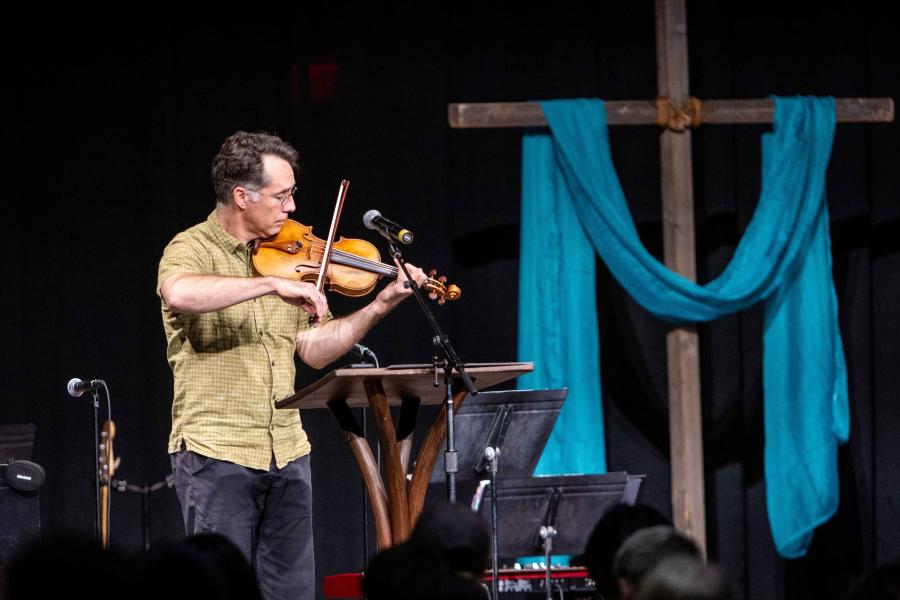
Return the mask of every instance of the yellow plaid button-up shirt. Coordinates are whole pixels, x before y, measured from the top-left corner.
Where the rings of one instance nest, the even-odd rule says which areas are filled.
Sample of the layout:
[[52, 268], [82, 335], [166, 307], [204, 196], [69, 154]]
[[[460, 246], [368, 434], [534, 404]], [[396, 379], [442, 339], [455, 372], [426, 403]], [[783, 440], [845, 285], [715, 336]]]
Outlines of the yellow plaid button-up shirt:
[[294, 357], [296, 332], [309, 326], [307, 313], [275, 296], [264, 296], [207, 314], [186, 314], [170, 311], [160, 295], [160, 287], [167, 278], [178, 273], [186, 273], [241, 277], [253, 276], [249, 247], [223, 230], [214, 210], [206, 221], [178, 234], [166, 247], [159, 265], [157, 290], [162, 302], [162, 317], [167, 343], [167, 358], [174, 375], [174, 395], [168, 453], [178, 452], [182, 445], [199, 454], [256, 469], [268, 470], [273, 456], [279, 469], [290, 461], [310, 452], [310, 444], [301, 424], [298, 410], [275, 410], [274, 402], [294, 392], [295, 372]]

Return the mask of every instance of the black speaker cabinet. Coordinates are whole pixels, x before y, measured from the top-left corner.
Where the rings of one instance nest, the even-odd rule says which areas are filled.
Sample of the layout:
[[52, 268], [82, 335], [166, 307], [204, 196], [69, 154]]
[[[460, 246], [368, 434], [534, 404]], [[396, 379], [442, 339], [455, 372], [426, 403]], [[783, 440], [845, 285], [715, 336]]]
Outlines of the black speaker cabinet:
[[7, 561], [14, 556], [22, 544], [30, 542], [39, 538], [41, 534], [39, 496], [37, 491], [20, 491], [9, 487], [5, 481], [0, 480], [0, 561]]

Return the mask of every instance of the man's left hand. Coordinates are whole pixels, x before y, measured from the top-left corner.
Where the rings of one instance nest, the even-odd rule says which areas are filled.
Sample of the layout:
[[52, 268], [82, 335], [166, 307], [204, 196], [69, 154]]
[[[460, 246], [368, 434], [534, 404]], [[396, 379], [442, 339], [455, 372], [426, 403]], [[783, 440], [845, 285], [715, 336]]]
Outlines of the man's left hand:
[[[413, 293], [409, 283], [403, 270], [395, 258], [398, 269], [398, 274], [396, 280], [391, 284], [382, 289], [378, 296], [378, 300], [392, 308], [407, 297]], [[410, 275], [417, 285], [421, 286], [427, 280], [427, 276], [421, 269], [410, 263], [404, 263]]]

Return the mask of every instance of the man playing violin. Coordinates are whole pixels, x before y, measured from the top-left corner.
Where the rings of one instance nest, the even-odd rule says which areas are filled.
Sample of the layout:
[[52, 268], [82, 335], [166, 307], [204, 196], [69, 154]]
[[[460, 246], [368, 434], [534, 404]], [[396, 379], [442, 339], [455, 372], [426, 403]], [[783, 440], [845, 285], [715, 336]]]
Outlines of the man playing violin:
[[[274, 277], [255, 277], [251, 263], [252, 241], [276, 235], [295, 208], [297, 150], [273, 134], [238, 132], [226, 139], [212, 163], [212, 178], [218, 203], [206, 221], [177, 234], [166, 247], [159, 265], [157, 292], [160, 296], [168, 359], [174, 378], [172, 425], [168, 446], [187, 534], [218, 532], [235, 543], [256, 571], [264, 599], [312, 598], [315, 590], [311, 511], [310, 446], [297, 411], [275, 409], [274, 402], [293, 393], [295, 380], [294, 351], [308, 365], [321, 369], [347, 352], [378, 321], [412, 293], [402, 272], [365, 307], [347, 317], [331, 318], [326, 297], [311, 283]], [[410, 275], [421, 285], [427, 278], [421, 270], [409, 264]]]

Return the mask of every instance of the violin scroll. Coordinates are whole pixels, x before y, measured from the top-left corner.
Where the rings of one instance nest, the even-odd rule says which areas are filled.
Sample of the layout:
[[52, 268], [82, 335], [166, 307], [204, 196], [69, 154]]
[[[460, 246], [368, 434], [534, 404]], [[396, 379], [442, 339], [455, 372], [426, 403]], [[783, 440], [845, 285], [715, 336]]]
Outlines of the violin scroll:
[[433, 300], [438, 300], [438, 304], [442, 305], [448, 300], [453, 301], [459, 298], [461, 294], [461, 289], [454, 284], [446, 284], [447, 280], [446, 276], [442, 276], [435, 278], [436, 273], [436, 269], [431, 269], [428, 273], [428, 277], [422, 286], [428, 293], [428, 297]]

